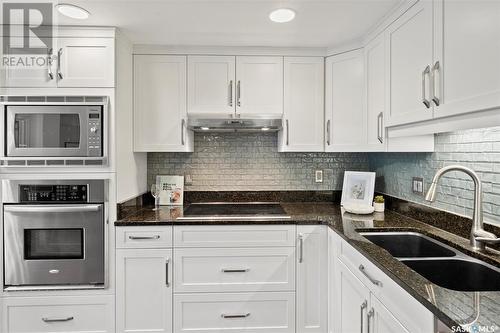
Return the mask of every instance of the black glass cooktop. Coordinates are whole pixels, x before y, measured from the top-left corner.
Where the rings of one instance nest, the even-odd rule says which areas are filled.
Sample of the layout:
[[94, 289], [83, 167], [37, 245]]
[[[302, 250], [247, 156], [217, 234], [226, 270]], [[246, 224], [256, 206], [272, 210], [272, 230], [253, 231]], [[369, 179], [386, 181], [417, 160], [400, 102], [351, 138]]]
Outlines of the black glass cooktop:
[[184, 212], [184, 217], [225, 217], [242, 216], [249, 217], [258, 216], [256, 217], [265, 216], [270, 216], [274, 217], [281, 216], [285, 217], [286, 213], [279, 203], [198, 203], [196, 204], [192, 204], [187, 207]]

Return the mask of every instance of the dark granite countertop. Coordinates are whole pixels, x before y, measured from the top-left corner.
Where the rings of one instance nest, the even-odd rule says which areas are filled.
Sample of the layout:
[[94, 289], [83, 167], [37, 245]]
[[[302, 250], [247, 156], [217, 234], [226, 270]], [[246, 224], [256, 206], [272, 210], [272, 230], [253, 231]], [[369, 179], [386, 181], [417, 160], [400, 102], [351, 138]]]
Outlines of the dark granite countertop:
[[281, 203], [287, 214], [292, 218], [288, 220], [275, 220], [271, 222], [234, 221], [181, 221], [175, 220], [183, 214], [183, 207], [162, 206], [159, 211], [153, 211], [150, 207], [138, 208], [127, 217], [114, 223], [118, 226], [171, 225], [227, 224], [240, 224], [257, 223], [266, 224], [273, 223], [284, 224], [288, 223], [299, 224], [326, 224], [350, 244], [359, 251], [432, 312], [445, 324], [450, 327], [466, 324], [477, 317], [474, 323], [481, 326], [494, 327], [493, 332], [500, 330], [500, 292], [464, 292], [447, 289], [436, 285], [415, 272], [393, 257], [386, 251], [370, 242], [357, 232], [362, 231], [375, 231], [389, 228], [393, 231], [417, 231], [437, 239], [469, 255], [485, 261], [500, 268], [500, 252], [492, 250], [482, 253], [472, 250], [467, 239], [390, 210], [365, 216], [358, 216], [342, 212], [339, 205], [325, 202], [303, 203]]

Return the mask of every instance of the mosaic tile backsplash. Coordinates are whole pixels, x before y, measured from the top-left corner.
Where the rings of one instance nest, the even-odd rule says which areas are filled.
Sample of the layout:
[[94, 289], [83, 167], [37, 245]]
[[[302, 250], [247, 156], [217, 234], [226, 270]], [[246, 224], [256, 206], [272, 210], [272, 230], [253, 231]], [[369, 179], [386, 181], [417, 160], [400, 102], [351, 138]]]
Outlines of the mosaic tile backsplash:
[[[411, 177], [422, 177], [424, 181], [424, 188], [427, 189], [436, 171], [443, 166], [454, 164], [464, 165], [472, 168], [478, 173], [483, 184], [484, 199], [483, 204], [485, 221], [493, 224], [500, 225], [500, 126], [491, 128], [460, 131], [436, 135], [435, 153], [373, 153], [369, 154], [370, 169], [377, 172], [376, 190], [400, 198], [420, 203], [428, 204], [421, 195], [414, 194], [411, 189]], [[438, 185], [436, 202], [430, 205], [436, 208], [444, 210], [464, 216], [471, 217], [473, 204], [473, 183], [467, 175], [457, 172], [453, 172], [444, 176]]]
[[[193, 183], [185, 185], [185, 190], [196, 191], [232, 191], [277, 190], [341, 190], [344, 170], [368, 171], [368, 155], [356, 153], [277, 153], [277, 133], [195, 133], [194, 153], [148, 153], [148, 186], [154, 181], [157, 174], [184, 175], [191, 175]], [[323, 183], [314, 183], [315, 170], [323, 170]]]

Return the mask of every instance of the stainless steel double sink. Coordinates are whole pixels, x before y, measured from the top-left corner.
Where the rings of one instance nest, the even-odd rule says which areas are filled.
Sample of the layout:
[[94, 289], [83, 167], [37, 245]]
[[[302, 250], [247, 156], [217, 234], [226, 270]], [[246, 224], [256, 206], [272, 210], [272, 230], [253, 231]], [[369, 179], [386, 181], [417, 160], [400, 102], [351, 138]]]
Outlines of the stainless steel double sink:
[[386, 250], [394, 257], [416, 272], [435, 284], [450, 289], [460, 291], [500, 291], [500, 269], [485, 262], [467, 255], [448, 245], [422, 234], [415, 232], [381, 232], [361, 232], [359, 233], [373, 243]]

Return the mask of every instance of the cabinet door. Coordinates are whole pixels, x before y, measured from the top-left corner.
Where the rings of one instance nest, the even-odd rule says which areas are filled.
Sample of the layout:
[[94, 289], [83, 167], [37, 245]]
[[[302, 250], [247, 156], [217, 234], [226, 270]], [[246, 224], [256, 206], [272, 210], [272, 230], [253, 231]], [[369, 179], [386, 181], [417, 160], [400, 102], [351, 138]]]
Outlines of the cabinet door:
[[186, 56], [155, 55], [135, 55], [134, 60], [134, 152], [180, 152], [193, 151], [192, 131], [187, 132], [186, 121]]
[[367, 110], [367, 144], [370, 151], [385, 151], [385, 129], [384, 125], [385, 99], [385, 40], [382, 33], [365, 47], [365, 62]]
[[368, 332], [373, 333], [407, 333], [409, 332], [397, 319], [375, 296], [371, 295], [370, 303], [372, 312], [371, 313], [368, 320], [370, 321], [369, 325], [372, 326], [373, 324], [373, 329], [369, 328]]
[[324, 59], [321, 57], [284, 57], [284, 127], [280, 134], [280, 151], [317, 152], [324, 150], [323, 138], [324, 108]]
[[369, 291], [363, 283], [339, 260], [336, 261], [335, 284], [335, 300], [336, 304], [335, 309], [338, 309], [334, 316], [336, 317], [333, 324], [335, 327], [334, 332], [353, 333], [366, 332], [367, 322], [366, 320], [367, 316], [369, 296]]
[[435, 117], [440, 117], [496, 108], [500, 107], [500, 1], [461, 1], [439, 0], [435, 2], [435, 61], [433, 65], [434, 83], [435, 90], [433, 93], [439, 106], [435, 108]]
[[[389, 112], [386, 122], [388, 126], [398, 125], [431, 119], [433, 115], [433, 109], [430, 100], [431, 71], [433, 39], [433, 6], [432, 1], [419, 1], [386, 30], [386, 70], [388, 83], [387, 87], [386, 106]], [[423, 104], [424, 99], [429, 107]]]
[[58, 38], [57, 52], [53, 51], [57, 57], [55, 61], [59, 64], [57, 72], [58, 84], [59, 87], [114, 87], [114, 38]]
[[304, 333], [311, 332], [326, 332], [327, 328], [327, 319], [328, 297], [326, 291], [328, 287], [327, 281], [328, 271], [328, 243], [327, 234], [325, 226], [297, 226], [298, 241], [297, 248], [297, 284], [296, 295], [297, 301], [296, 305], [297, 309], [297, 330]]
[[235, 56], [188, 56], [188, 114], [218, 114], [233, 115], [235, 111], [235, 107], [234, 103], [235, 97], [234, 91], [235, 87]]
[[[10, 54], [8, 49], [4, 51], [4, 55], [9, 61], [9, 66], [0, 66], [2, 78], [2, 82], [1, 86], [12, 88], [21, 87], [56, 87], [57, 81], [55, 77], [56, 63], [54, 55], [55, 49], [55, 45], [51, 50], [45, 47], [45, 45], [39, 38], [30, 38], [29, 43], [30, 47], [38, 47], [43, 48], [43, 54], [31, 54], [29, 51], [24, 54]], [[24, 42], [23, 37], [10, 37], [10, 47], [20, 47]], [[35, 59], [33, 65], [28, 65], [31, 63], [30, 59]]]
[[362, 50], [356, 50], [339, 55], [327, 58], [326, 63], [326, 129], [326, 140], [325, 151], [364, 151], [366, 148], [366, 127], [364, 83], [364, 59]]
[[173, 250], [167, 249], [126, 249], [117, 251], [116, 258], [116, 289], [117, 332], [172, 332], [172, 289], [170, 285], [172, 278], [171, 259]]
[[236, 57], [236, 113], [242, 117], [260, 115], [266, 116], [281, 117], [283, 112], [283, 57], [271, 57], [250, 56], [246, 57]]

